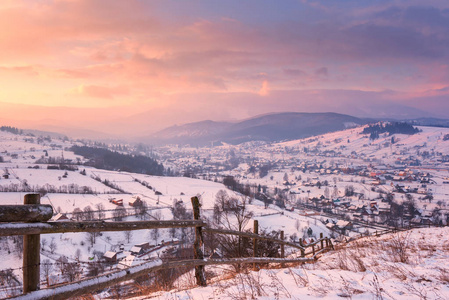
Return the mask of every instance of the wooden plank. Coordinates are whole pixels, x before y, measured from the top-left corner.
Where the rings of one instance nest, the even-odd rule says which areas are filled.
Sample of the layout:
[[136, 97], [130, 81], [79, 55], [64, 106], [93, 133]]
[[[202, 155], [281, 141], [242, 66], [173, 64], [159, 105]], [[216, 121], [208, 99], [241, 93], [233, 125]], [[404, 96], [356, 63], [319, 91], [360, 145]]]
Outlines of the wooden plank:
[[77, 232], [95, 232], [118, 231], [163, 228], [172, 228], [191, 227], [204, 226], [207, 224], [203, 221], [187, 220], [167, 220], [163, 221], [134, 221], [114, 222], [94, 221], [74, 222], [70, 221], [60, 222], [32, 223], [9, 223], [0, 224], [0, 236], [22, 235], [29, 234], [43, 234], [54, 233]]
[[[40, 234], [29, 234], [23, 236], [23, 292], [25, 293], [38, 290], [39, 289], [40, 277]], [[40, 194], [28, 194], [24, 196], [24, 205], [36, 205], [40, 204]]]
[[196, 266], [215, 265], [236, 264], [259, 263], [307, 263], [314, 262], [315, 258], [301, 258], [291, 259], [269, 258], [261, 258], [244, 258], [222, 259], [185, 260], [179, 261], [172, 261], [163, 263], [160, 261], [155, 261], [147, 262], [137, 266], [123, 270], [110, 273], [92, 278], [82, 280], [65, 285], [49, 289], [45, 289], [33, 292], [23, 295], [11, 298], [18, 300], [25, 300], [34, 299], [32, 300], [49, 299], [56, 300], [76, 297], [94, 292], [119, 283], [123, 281], [131, 280], [141, 276], [158, 270], [188, 266], [194, 267]]
[[267, 240], [299, 249], [303, 249], [305, 248], [301, 246], [287, 241], [283, 241], [279, 239], [271, 237], [253, 234], [253, 233], [235, 231], [233, 230], [220, 229], [205, 227], [203, 230], [207, 232], [222, 234], [236, 235], [249, 238], [254, 238], [262, 240]]
[[[202, 248], [203, 242], [202, 227], [195, 227], [194, 252], [194, 258], [201, 260], [204, 258]], [[202, 286], [207, 286], [204, 270], [204, 265], [200, 265], [195, 267], [195, 274], [197, 285]], [[193, 208], [193, 214], [194, 220], [200, 220], [200, 205], [198, 197], [192, 197], [191, 200]]]
[[[280, 252], [280, 257], [283, 258], [285, 257], [285, 245], [283, 244], [281, 244], [281, 250], [280, 248], [281, 254]], [[280, 232], [280, 239], [283, 240], [284, 240], [284, 232], [282, 229]], [[282, 262], [281, 267], [282, 268], [286, 267], [285, 266]]]
[[[258, 257], [258, 242], [257, 238], [253, 238], [253, 255], [254, 257]], [[254, 220], [253, 231], [253, 232], [257, 236], [259, 231], [258, 220]], [[254, 263], [253, 266], [253, 270], [257, 271], [258, 268], [256, 263]]]
[[51, 205], [30, 204], [26, 205], [0, 205], [0, 222], [44, 222], [49, 220], [53, 215], [53, 210]]

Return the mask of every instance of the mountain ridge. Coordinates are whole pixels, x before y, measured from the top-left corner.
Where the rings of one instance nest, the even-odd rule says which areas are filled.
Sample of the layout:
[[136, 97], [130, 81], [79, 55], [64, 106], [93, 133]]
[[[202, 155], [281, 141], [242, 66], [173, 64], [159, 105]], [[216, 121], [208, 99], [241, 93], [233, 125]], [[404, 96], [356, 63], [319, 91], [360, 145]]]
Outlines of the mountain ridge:
[[301, 138], [357, 126], [368, 123], [370, 119], [364, 119], [342, 114], [330, 112], [324, 113], [284, 112], [262, 115], [235, 122], [219, 122], [208, 120], [180, 125], [171, 126], [143, 139], [155, 144], [180, 144], [203, 145], [211, 143], [225, 142], [235, 144], [256, 140], [271, 142]]

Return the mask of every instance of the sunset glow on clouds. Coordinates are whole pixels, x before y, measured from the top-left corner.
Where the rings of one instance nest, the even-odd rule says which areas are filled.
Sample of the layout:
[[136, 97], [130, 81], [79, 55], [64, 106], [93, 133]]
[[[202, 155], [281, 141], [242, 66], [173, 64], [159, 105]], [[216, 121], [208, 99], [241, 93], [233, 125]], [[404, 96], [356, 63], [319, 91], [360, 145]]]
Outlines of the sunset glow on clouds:
[[[166, 115], [144, 125], [158, 127], [205, 119], [237, 119], [275, 111], [333, 111], [364, 116], [382, 113], [375, 110], [378, 104], [404, 105], [431, 115], [449, 117], [447, 98], [449, 93], [449, 3], [445, 1], [324, 1], [301, 0], [293, 1], [163, 1], [59, 0], [25, 1], [0, 1], [0, 102], [6, 103], [0, 118], [21, 119], [5, 109], [13, 104], [57, 107], [104, 108], [105, 118], [117, 120], [148, 111]], [[49, 112], [42, 119], [58, 119]], [[97, 114], [95, 122], [102, 123]]]

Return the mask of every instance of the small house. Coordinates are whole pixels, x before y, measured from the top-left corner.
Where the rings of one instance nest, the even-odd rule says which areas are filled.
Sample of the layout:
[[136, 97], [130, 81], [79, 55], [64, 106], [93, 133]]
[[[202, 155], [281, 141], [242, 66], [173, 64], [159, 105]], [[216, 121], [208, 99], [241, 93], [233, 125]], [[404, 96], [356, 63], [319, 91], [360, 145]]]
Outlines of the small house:
[[55, 222], [62, 221], [66, 221], [70, 219], [65, 215], [67, 214], [59, 213], [55, 215], [51, 218], [50, 222], [51, 221]]
[[340, 229], [351, 229], [353, 225], [350, 221], [339, 220], [336, 224], [336, 226]]
[[123, 206], [123, 199], [120, 199], [118, 200], [114, 198], [108, 200], [110, 201], [110, 202], [118, 206]]
[[136, 265], [139, 263], [137, 259], [136, 260], [136, 256], [132, 255], [128, 255], [128, 256], [124, 258], [124, 259], [119, 262], [118, 267], [120, 269], [125, 269]]
[[330, 222], [325, 225], [328, 229], [333, 230], [335, 226], [336, 225], [331, 222]]
[[149, 249], [150, 247], [149, 242], [142, 242], [144, 243], [136, 244], [135, 247], [139, 247], [142, 248], [143, 251], [145, 251]]
[[144, 253], [143, 249], [141, 248], [143, 247], [139, 247], [135, 246], [130, 249], [131, 254], [136, 255], [140, 255]]
[[112, 251], [108, 251], [104, 253], [103, 258], [104, 258], [106, 262], [112, 263], [116, 263], [117, 261], [117, 253]]
[[141, 199], [139, 198], [141, 197], [136, 197], [129, 201], [129, 205], [133, 207], [139, 207], [143, 205], [143, 203]]

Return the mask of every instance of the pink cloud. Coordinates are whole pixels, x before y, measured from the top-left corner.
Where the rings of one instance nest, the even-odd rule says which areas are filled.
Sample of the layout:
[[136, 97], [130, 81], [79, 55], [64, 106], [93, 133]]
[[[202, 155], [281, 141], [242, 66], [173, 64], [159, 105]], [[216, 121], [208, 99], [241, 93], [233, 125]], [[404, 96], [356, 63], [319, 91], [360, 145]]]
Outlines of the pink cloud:
[[109, 87], [94, 85], [81, 85], [75, 89], [70, 90], [71, 94], [76, 95], [98, 98], [111, 99], [120, 96], [129, 95], [129, 89], [126, 87]]

